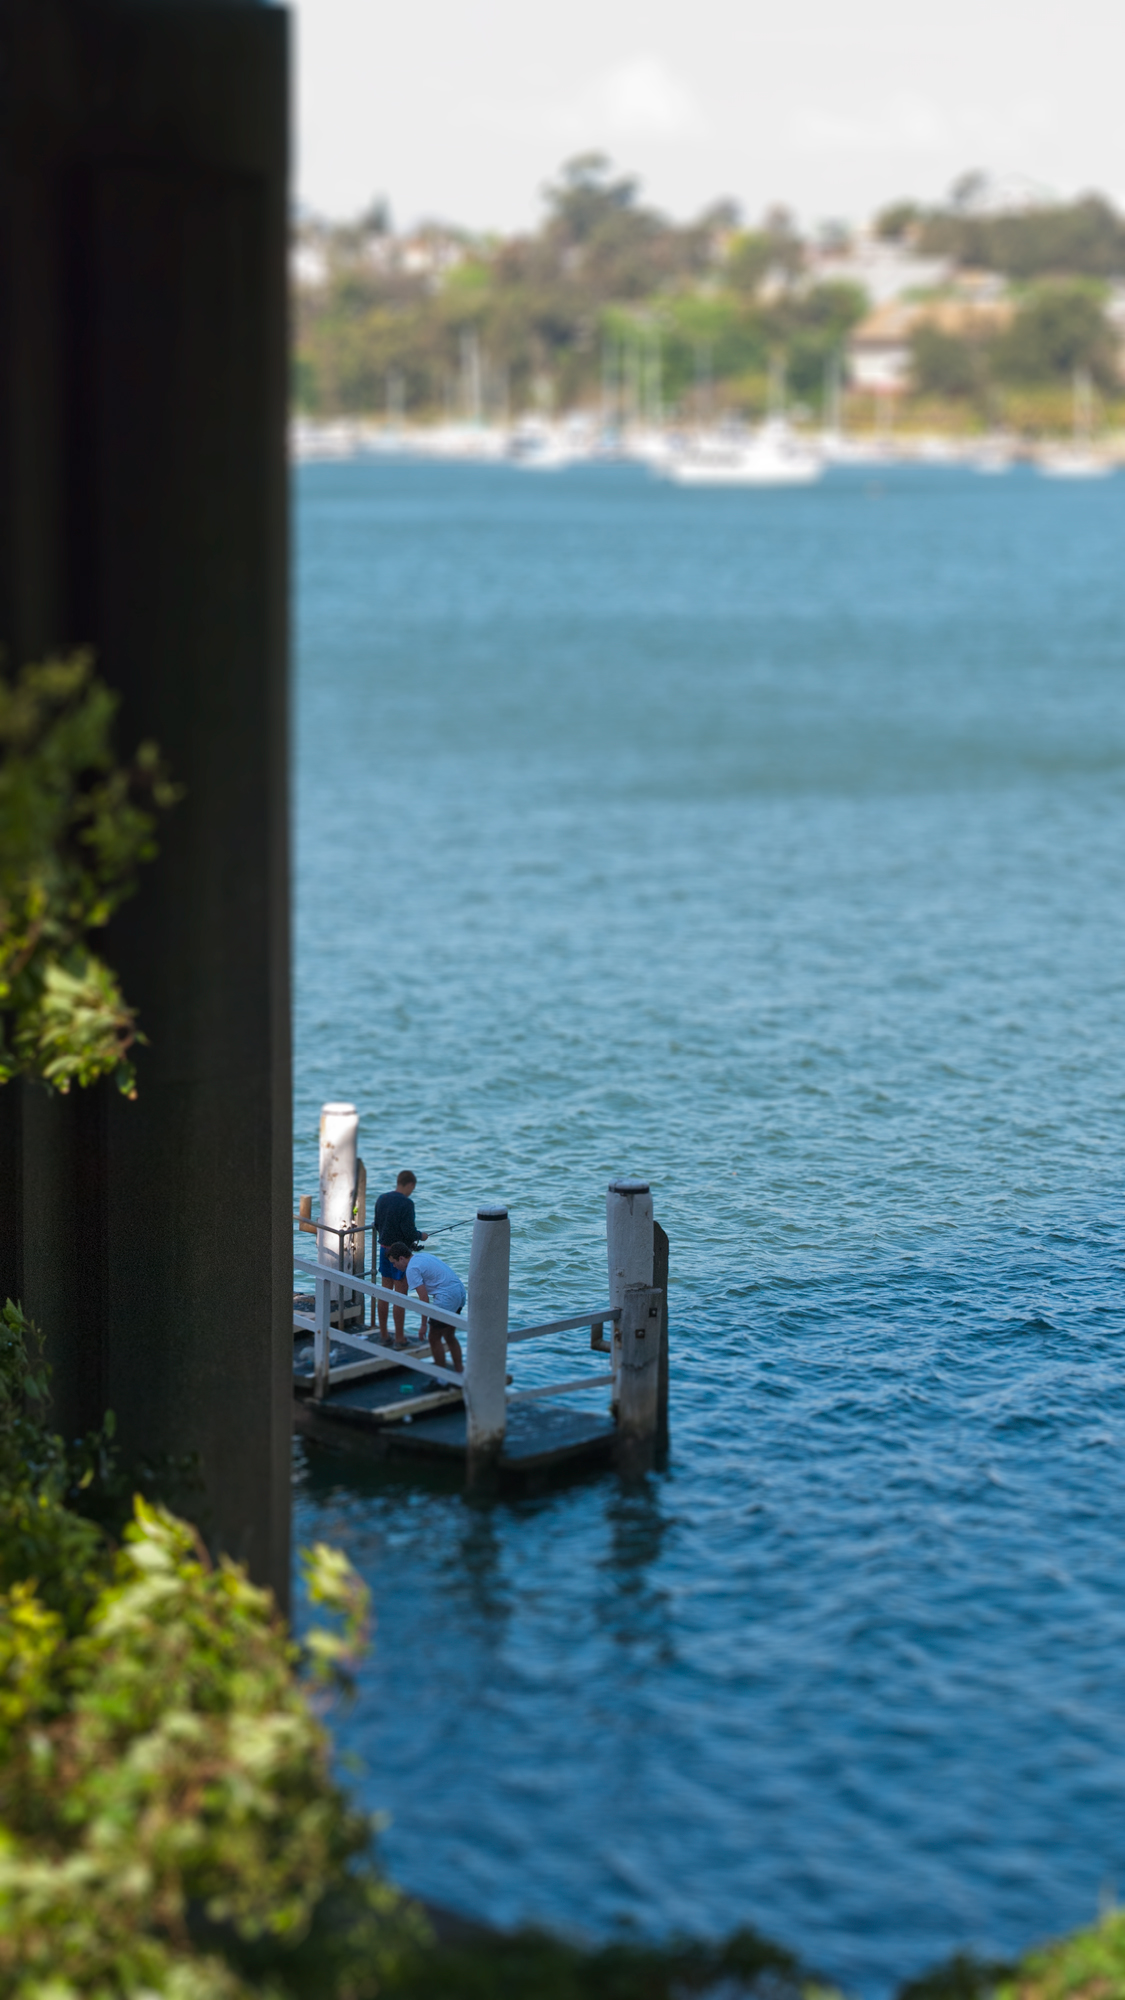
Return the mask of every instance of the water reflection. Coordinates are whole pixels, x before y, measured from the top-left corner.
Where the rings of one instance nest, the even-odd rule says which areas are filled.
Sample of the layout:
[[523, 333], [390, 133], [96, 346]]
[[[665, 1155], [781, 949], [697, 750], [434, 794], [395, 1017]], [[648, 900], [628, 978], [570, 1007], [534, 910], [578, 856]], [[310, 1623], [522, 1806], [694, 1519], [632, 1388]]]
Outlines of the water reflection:
[[454, 1554], [452, 1559], [459, 1573], [464, 1596], [483, 1634], [488, 1633], [488, 1643], [494, 1648], [501, 1645], [511, 1608], [511, 1593], [503, 1574], [501, 1527], [497, 1517], [498, 1502], [466, 1498], [450, 1504], [449, 1512]]
[[618, 1483], [610, 1488], [606, 1511], [610, 1532], [608, 1550], [597, 1566], [601, 1588], [595, 1590], [594, 1613], [601, 1630], [619, 1646], [639, 1649], [661, 1665], [671, 1664], [676, 1656], [670, 1613], [670, 1592], [652, 1577], [672, 1525], [663, 1508], [663, 1482], [652, 1476], [642, 1483]]

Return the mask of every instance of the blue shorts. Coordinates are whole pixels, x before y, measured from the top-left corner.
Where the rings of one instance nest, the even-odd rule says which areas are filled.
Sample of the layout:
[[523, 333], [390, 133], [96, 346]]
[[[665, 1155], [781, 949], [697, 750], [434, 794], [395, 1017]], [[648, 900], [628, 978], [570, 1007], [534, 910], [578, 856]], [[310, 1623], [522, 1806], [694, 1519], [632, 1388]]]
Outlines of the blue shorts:
[[401, 1272], [389, 1260], [386, 1249], [380, 1244], [379, 1251], [379, 1272], [381, 1281], [388, 1286], [394, 1286], [404, 1282], [406, 1273]]

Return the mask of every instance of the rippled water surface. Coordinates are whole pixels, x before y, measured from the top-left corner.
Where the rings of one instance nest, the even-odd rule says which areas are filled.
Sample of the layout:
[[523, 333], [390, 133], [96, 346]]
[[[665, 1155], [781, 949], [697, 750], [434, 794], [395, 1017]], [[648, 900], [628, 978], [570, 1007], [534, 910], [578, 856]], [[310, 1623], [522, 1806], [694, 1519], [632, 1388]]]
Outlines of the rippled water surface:
[[[604, 1477], [495, 1507], [469, 1508], [457, 1493], [297, 1456], [297, 1535], [340, 1539], [374, 1587], [379, 1644], [342, 1737], [365, 1761], [364, 1798], [392, 1815], [384, 1852], [403, 1882], [474, 1913], [605, 1932], [760, 1925], [865, 1997], [959, 1946], [1003, 1953], [1086, 1918], [1125, 1881], [1125, 1633], [1122, 1118], [1125, 1077], [1125, 478], [1085, 488], [921, 470], [772, 494], [680, 491], [614, 467], [539, 478], [507, 469], [383, 464], [308, 465], [297, 475], [297, 1120], [299, 1186], [313, 1187], [319, 1103], [354, 1097], [373, 1181], [414, 1166], [422, 1227], [500, 1197], [512, 1207], [514, 1311], [574, 1310], [604, 1294], [604, 1185], [620, 1172], [646, 1176], [672, 1243], [672, 1460], [639, 1491]], [[520, 1350], [520, 1382], [558, 1373], [581, 1335]], [[467, 1229], [443, 1251], [465, 1271]]]

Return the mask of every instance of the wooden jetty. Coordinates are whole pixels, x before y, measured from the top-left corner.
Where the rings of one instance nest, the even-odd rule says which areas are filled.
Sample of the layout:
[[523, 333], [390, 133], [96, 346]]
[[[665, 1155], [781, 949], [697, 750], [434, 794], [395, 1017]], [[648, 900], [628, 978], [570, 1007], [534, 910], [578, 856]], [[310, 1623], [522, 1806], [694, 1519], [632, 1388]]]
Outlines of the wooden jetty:
[[[506, 1206], [480, 1206], [474, 1219], [466, 1306], [457, 1313], [384, 1286], [365, 1274], [366, 1179], [358, 1151], [358, 1117], [351, 1105], [328, 1105], [321, 1118], [320, 1215], [314, 1219], [306, 1196], [295, 1219], [299, 1231], [317, 1236], [315, 1256], [294, 1256], [294, 1423], [301, 1436], [339, 1450], [462, 1469], [469, 1485], [519, 1483], [559, 1469], [616, 1465], [629, 1472], [645, 1471], [667, 1444], [667, 1236], [654, 1220], [651, 1189], [641, 1181], [614, 1181], [605, 1200], [609, 1300], [537, 1325], [509, 1327], [510, 1218]], [[531, 1339], [581, 1332], [609, 1365], [528, 1389], [512, 1388], [511, 1349]], [[403, 1352], [380, 1340], [375, 1309], [379, 1302], [450, 1326], [463, 1345], [464, 1374], [434, 1362], [427, 1343], [413, 1340]], [[595, 1411], [564, 1400], [595, 1388], [609, 1391], [605, 1407]]]

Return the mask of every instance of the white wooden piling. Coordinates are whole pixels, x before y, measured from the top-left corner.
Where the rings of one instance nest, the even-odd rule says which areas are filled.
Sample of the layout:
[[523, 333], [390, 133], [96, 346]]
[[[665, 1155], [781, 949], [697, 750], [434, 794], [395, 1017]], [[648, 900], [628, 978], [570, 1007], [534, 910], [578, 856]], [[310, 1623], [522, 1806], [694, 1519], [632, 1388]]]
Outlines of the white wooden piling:
[[506, 1421], [506, 1388], [511, 1232], [507, 1208], [501, 1207], [479, 1208], [474, 1225], [468, 1281], [468, 1328], [465, 1361], [465, 1394], [470, 1477], [497, 1459], [503, 1445]]
[[651, 1451], [657, 1436], [660, 1391], [663, 1294], [658, 1287], [631, 1284], [625, 1291], [622, 1316], [616, 1328], [620, 1344], [620, 1363], [617, 1372], [618, 1432], [621, 1445]]
[[314, 1282], [314, 1313], [315, 1323], [314, 1346], [314, 1394], [317, 1400], [323, 1400], [328, 1392], [330, 1380], [331, 1314], [331, 1296], [333, 1288], [328, 1279], [318, 1275]]
[[[320, 1210], [318, 1236], [318, 1263], [337, 1269], [350, 1267], [347, 1253], [350, 1237], [338, 1233], [351, 1222], [357, 1175], [358, 1114], [354, 1105], [346, 1103], [329, 1103], [322, 1107], [319, 1136]], [[333, 1286], [333, 1303], [340, 1304], [340, 1290]]]
[[649, 1183], [620, 1180], [609, 1184], [606, 1206], [607, 1254], [610, 1304], [619, 1314], [613, 1337], [614, 1403], [619, 1404], [620, 1378], [623, 1350], [622, 1313], [627, 1289], [636, 1286], [651, 1287], [653, 1283], [654, 1236], [653, 1203]]

